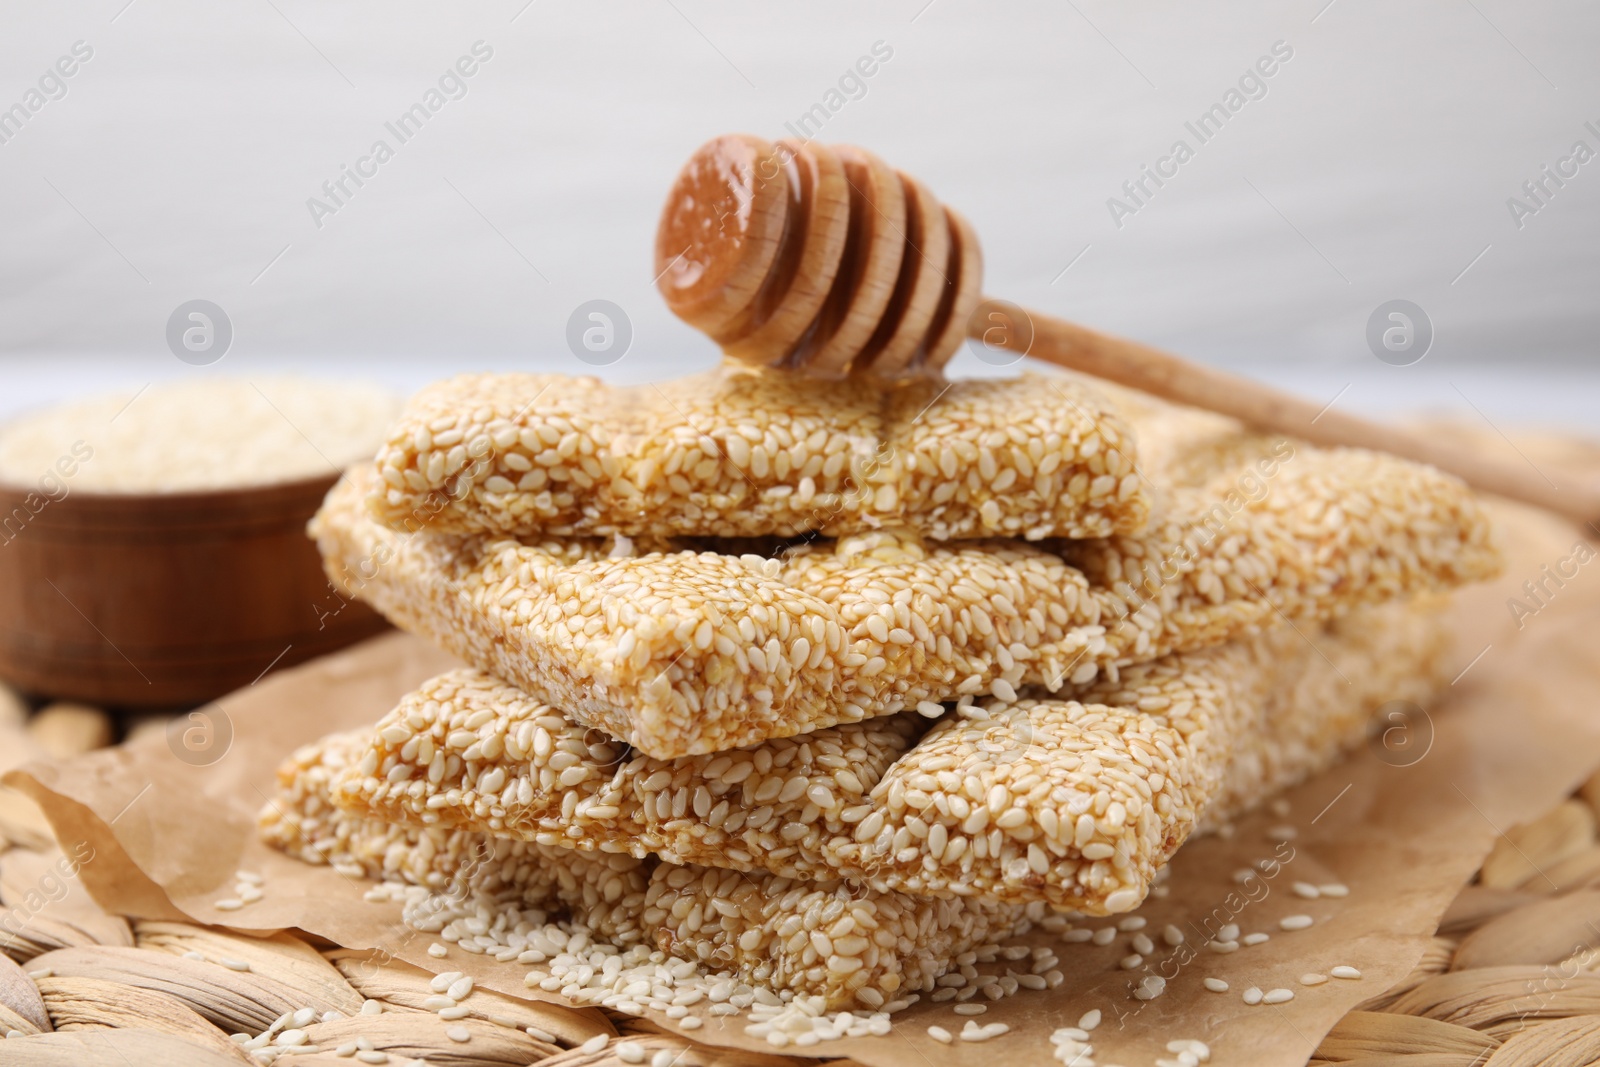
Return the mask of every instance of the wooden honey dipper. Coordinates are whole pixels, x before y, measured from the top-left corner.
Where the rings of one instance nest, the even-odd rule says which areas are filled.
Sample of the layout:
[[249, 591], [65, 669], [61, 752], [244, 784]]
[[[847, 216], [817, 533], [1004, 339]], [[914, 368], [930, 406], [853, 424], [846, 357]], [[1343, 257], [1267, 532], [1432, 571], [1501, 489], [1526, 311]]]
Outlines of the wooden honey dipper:
[[1480, 490], [1539, 506], [1586, 524], [1600, 519], [1600, 481], [1554, 486], [1538, 471], [1332, 409], [1150, 347], [982, 297], [982, 255], [972, 227], [913, 178], [857, 147], [727, 134], [706, 143], [685, 164], [669, 193], [657, 233], [655, 255], [658, 287], [675, 314], [719, 342], [728, 358], [819, 376], [861, 375], [889, 379], [939, 373], [967, 337], [1181, 403], [1225, 414], [1252, 426], [1328, 446], [1350, 446], [1386, 452], [1453, 473]]

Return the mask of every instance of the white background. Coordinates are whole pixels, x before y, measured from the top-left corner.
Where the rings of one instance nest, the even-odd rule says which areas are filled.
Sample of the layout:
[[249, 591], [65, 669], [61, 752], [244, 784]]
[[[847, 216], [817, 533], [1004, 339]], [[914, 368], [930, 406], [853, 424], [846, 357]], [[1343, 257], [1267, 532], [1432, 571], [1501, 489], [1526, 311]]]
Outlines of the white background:
[[[862, 143], [918, 177], [972, 220], [984, 242], [989, 293], [1226, 365], [1359, 409], [1447, 408], [1494, 421], [1600, 425], [1595, 355], [1600, 315], [1600, 159], [1589, 164], [1518, 230], [1505, 203], [1523, 184], [1600, 126], [1600, 5], [1579, 0], [1328, 0], [1123, 3], [978, 3], [967, 0], [759, 5], [684, 0], [313, 3], [309, 0], [97, 0], [93, 3], [7, 4], [0, 18], [0, 109], [12, 105], [79, 39], [95, 54], [0, 152], [0, 413], [91, 388], [197, 374], [259, 374], [286, 367], [415, 385], [453, 370], [495, 367], [584, 371], [563, 340], [575, 306], [601, 296], [626, 308], [636, 335], [628, 357], [601, 372], [619, 381], [668, 376], [713, 363], [713, 345], [667, 314], [651, 285], [650, 251], [660, 201], [678, 166], [704, 138], [738, 129], [777, 138], [879, 40], [894, 56], [827, 122], [818, 139]], [[1253, 100], [1120, 230], [1105, 202], [1176, 139], [1278, 40], [1294, 53]], [[482, 39], [494, 56], [336, 215], [315, 226], [305, 201], [367, 149], [454, 61]], [[1385, 367], [1366, 349], [1365, 322], [1376, 305], [1398, 296], [1422, 305], [1438, 332], [1431, 352], [1412, 368]], [[200, 296], [228, 310], [236, 340], [222, 363], [196, 371], [167, 352], [164, 325], [176, 305]]]

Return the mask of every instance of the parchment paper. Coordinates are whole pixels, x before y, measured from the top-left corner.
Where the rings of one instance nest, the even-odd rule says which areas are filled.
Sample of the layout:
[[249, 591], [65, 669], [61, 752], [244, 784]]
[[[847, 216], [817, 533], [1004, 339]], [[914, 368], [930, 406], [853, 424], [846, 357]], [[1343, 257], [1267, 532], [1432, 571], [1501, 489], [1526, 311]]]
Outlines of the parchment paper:
[[[1221, 908], [1245, 929], [1271, 932], [1271, 941], [1224, 956], [1203, 950], [1180, 966], [1183, 949], [1151, 962], [1173, 977], [1164, 996], [1146, 1003], [1130, 998], [1130, 987], [1144, 972], [1118, 970], [1128, 937], [1109, 947], [1061, 943], [1057, 935], [1038, 932], [1030, 940], [1056, 945], [1069, 981], [1058, 990], [1020, 993], [990, 1006], [980, 1023], [1008, 1022], [1012, 1032], [986, 1043], [943, 1046], [925, 1034], [930, 1022], [958, 1032], [965, 1019], [926, 1001], [897, 1016], [891, 1036], [826, 1042], [811, 1055], [854, 1058], [873, 1067], [1053, 1063], [1048, 1036], [1096, 1007], [1106, 1018], [1094, 1035], [1098, 1063], [1149, 1064], [1175, 1037], [1206, 1040], [1217, 1064], [1302, 1064], [1331, 1025], [1356, 1003], [1381, 992], [1411, 969], [1447, 904], [1483, 860], [1498, 831], [1546, 812], [1600, 763], [1600, 560], [1589, 564], [1518, 631], [1505, 601], [1524, 583], [1570, 553], [1579, 531], [1530, 512], [1503, 507], [1509, 571], [1497, 585], [1466, 591], [1459, 598], [1461, 676], [1444, 704], [1407, 736], [1376, 745], [1288, 794], [1288, 817], [1263, 813], [1239, 823], [1231, 836], [1198, 839], [1183, 847], [1173, 866], [1170, 895], [1144, 906], [1153, 933], [1174, 922], [1198, 946], [1198, 923]], [[371, 723], [411, 687], [453, 662], [419, 640], [396, 634], [266, 679], [219, 702], [234, 733], [226, 753], [206, 767], [184, 762], [160, 736], [63, 765], [31, 764], [6, 779], [38, 800], [65, 845], [87, 839], [96, 853], [79, 877], [104, 908], [129, 915], [193, 920], [257, 933], [292, 926], [349, 947], [378, 948], [431, 971], [464, 970], [490, 989], [560, 1003], [562, 998], [523, 987], [523, 968], [452, 950], [444, 960], [425, 954], [432, 937], [404, 929], [394, 906], [363, 902], [365, 884], [287, 859], [255, 842], [254, 815], [271, 793], [274, 767], [292, 748], [332, 730]], [[1275, 850], [1264, 829], [1288, 823], [1298, 827], [1291, 858], [1246, 899], [1230, 876]], [[233, 895], [233, 873], [242, 866], [266, 874], [266, 899], [237, 912], [217, 912], [208, 902]], [[708, 1017], [694, 1040], [764, 1051], [771, 1047], [742, 1033], [742, 1022]], [[1245, 1007], [1239, 993], [1249, 986], [1293, 988], [1297, 997], [1283, 1006]], [[1349, 898], [1303, 901], [1288, 890], [1292, 881], [1346, 883]], [[1364, 979], [1302, 988], [1298, 976], [1342, 964], [1359, 967]], [[1317, 918], [1309, 931], [1279, 932], [1277, 919], [1300, 912]], [[1221, 976], [1233, 985], [1226, 995], [1205, 991], [1205, 976]]]

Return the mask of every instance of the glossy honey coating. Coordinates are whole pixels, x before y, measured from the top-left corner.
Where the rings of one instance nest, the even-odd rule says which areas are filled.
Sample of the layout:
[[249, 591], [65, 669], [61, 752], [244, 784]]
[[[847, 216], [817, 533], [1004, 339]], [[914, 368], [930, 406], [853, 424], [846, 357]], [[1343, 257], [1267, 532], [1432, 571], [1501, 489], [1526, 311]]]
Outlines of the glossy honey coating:
[[905, 526], [937, 541], [985, 537], [1080, 538], [1139, 532], [1149, 516], [1148, 490], [1136, 473], [1138, 455], [1132, 432], [1095, 390], [1080, 383], [1029, 376], [1011, 380], [917, 381], [896, 384], [823, 381], [726, 364], [711, 372], [647, 386], [617, 387], [589, 378], [525, 374], [466, 374], [432, 385], [411, 399], [376, 458], [381, 483], [370, 497], [374, 515], [398, 530], [477, 534], [758, 537], [821, 534], [837, 536]]

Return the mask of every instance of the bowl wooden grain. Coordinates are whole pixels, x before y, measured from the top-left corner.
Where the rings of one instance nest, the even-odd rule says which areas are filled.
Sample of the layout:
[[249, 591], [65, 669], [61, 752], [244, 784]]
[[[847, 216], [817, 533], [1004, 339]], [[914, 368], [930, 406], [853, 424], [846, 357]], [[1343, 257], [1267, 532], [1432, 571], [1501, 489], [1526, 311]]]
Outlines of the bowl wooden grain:
[[175, 707], [203, 703], [256, 680], [269, 670], [303, 661], [373, 635], [387, 625], [365, 605], [342, 598], [330, 588], [305, 527], [336, 478], [329, 476], [257, 487], [167, 494], [115, 494], [75, 491], [51, 501], [33, 487], [0, 485], [0, 678], [40, 695], [120, 707]]

